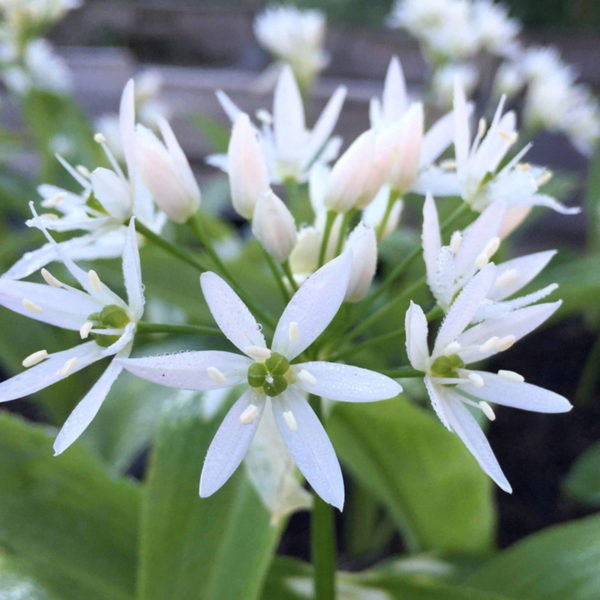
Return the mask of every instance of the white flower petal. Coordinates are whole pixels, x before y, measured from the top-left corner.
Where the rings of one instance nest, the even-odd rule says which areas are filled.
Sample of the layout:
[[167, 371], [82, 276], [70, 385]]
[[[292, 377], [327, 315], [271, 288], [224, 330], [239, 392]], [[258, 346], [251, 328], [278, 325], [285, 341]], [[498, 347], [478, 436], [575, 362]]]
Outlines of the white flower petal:
[[424, 135], [422, 140], [420, 162], [421, 168], [427, 167], [433, 163], [449, 146], [452, 142], [454, 130], [454, 112], [449, 112], [442, 117], [432, 125]]
[[219, 89], [215, 93], [220, 104], [226, 114], [229, 118], [232, 123], [234, 123], [238, 116], [243, 112], [229, 97], [226, 93]]
[[473, 396], [489, 402], [515, 408], [542, 413], [560, 413], [569, 411], [572, 407], [571, 403], [564, 397], [552, 391], [524, 382], [516, 382], [508, 381], [499, 375], [482, 371], [469, 371], [481, 376], [485, 385], [481, 387], [476, 387], [471, 384], [461, 384], [459, 388]]
[[420, 306], [411, 301], [405, 317], [406, 346], [407, 354], [409, 361], [414, 368], [421, 371], [428, 371], [429, 354], [427, 338], [428, 334], [428, 327], [426, 318], [424, 313]]
[[135, 101], [134, 82], [131, 78], [125, 86], [121, 98], [119, 116], [119, 127], [124, 154], [127, 167], [127, 171], [130, 181], [134, 181], [135, 175], [134, 151], [135, 113]]
[[486, 352], [480, 352], [479, 347], [492, 337], [496, 336], [500, 338], [510, 335], [514, 335], [517, 341], [535, 329], [551, 316], [561, 304], [561, 300], [553, 303], [544, 303], [516, 310], [501, 318], [487, 320], [471, 328], [459, 336], [457, 340], [464, 349], [459, 351], [459, 355], [466, 364], [494, 355], [497, 351], [493, 348]]
[[296, 383], [305, 392], [326, 398], [330, 400], [349, 402], [368, 402], [388, 399], [397, 396], [402, 390], [402, 386], [389, 377], [371, 370], [343, 364], [320, 361], [301, 363], [294, 366], [296, 371], [305, 370], [316, 379], [316, 383], [306, 381], [299, 378]]
[[452, 428], [449, 423], [448, 418], [446, 415], [445, 406], [445, 399], [448, 392], [444, 386], [435, 383], [435, 379], [429, 376], [425, 376], [424, 381], [432, 406], [436, 414], [444, 426], [451, 432]]
[[135, 221], [132, 217], [130, 221], [123, 251], [123, 259], [122, 264], [124, 281], [128, 299], [129, 306], [132, 316], [136, 321], [140, 319], [143, 313], [145, 301], [142, 280], [140, 260], [135, 225]]
[[455, 258], [455, 267], [457, 277], [461, 277], [472, 269], [478, 256], [482, 253], [491, 239], [497, 236], [500, 228], [505, 211], [505, 206], [503, 202], [495, 202], [487, 208], [480, 215], [464, 232], [461, 244]]
[[387, 70], [382, 97], [382, 105], [383, 117], [387, 122], [400, 120], [406, 109], [408, 99], [406, 91], [406, 84], [401, 64], [397, 56], [392, 56]]
[[469, 154], [470, 134], [468, 111], [464, 92], [460, 84], [456, 81], [454, 87], [454, 139], [455, 153], [458, 169], [461, 169], [466, 162]]
[[68, 360], [78, 358], [69, 374], [79, 371], [102, 357], [102, 349], [94, 342], [85, 342], [87, 343], [56, 353], [50, 354], [46, 360], [0, 383], [0, 402], [4, 402], [27, 396], [66, 377], [60, 372]]
[[472, 278], [469, 283], [465, 286], [452, 305], [438, 332], [432, 356], [438, 356], [452, 342], [456, 340], [473, 318], [477, 310], [487, 295], [495, 277], [495, 268], [494, 264], [489, 264]]
[[482, 304], [476, 313], [473, 321], [476, 322], [491, 318], [500, 318], [507, 314], [536, 302], [549, 295], [560, 286], [554, 283], [534, 292], [511, 300], [498, 302], [487, 304]]
[[460, 188], [457, 174], [453, 171], [447, 171], [433, 166], [420, 173], [417, 179], [411, 188], [412, 192], [423, 194], [430, 193], [437, 197], [455, 196], [460, 195]]
[[85, 430], [94, 418], [105, 399], [112, 385], [122, 370], [122, 366], [112, 361], [102, 375], [70, 414], [63, 426], [59, 432], [53, 446], [55, 456], [60, 454], [70, 446]]
[[432, 194], [427, 193], [423, 208], [423, 222], [422, 237], [423, 255], [426, 268], [428, 285], [431, 287], [435, 279], [437, 260], [441, 247], [441, 239], [438, 215], [435, 203]]
[[529, 198], [528, 204], [534, 206], [544, 206], [552, 209], [561, 214], [569, 215], [574, 214], [578, 214], [582, 211], [580, 207], [568, 207], [559, 202], [553, 197], [543, 194], [535, 194]]
[[[287, 447], [300, 470], [308, 482], [323, 500], [342, 510], [344, 502], [344, 487], [342, 473], [333, 447], [321, 423], [304, 397], [290, 389], [283, 395], [272, 400], [272, 405], [277, 425]], [[296, 431], [291, 430], [284, 416], [285, 410], [291, 410], [297, 424]]]
[[220, 277], [212, 272], [204, 272], [200, 278], [200, 282], [204, 296], [213, 317], [224, 334], [236, 347], [242, 351], [249, 346], [267, 347], [260, 327], [244, 303], [228, 284]]
[[497, 265], [496, 274], [496, 280], [508, 271], [514, 270], [515, 274], [514, 279], [502, 286], [494, 285], [492, 288], [488, 297], [492, 300], [501, 300], [511, 296], [534, 279], [549, 262], [556, 253], [555, 249], [535, 253], [509, 260]]
[[111, 216], [120, 221], [125, 221], [131, 216], [131, 194], [130, 187], [127, 181], [111, 170], [103, 167], [97, 167], [90, 175], [94, 194], [97, 199], [104, 208]]
[[[21, 281], [13, 281], [2, 277], [0, 281], [0, 305], [27, 317], [66, 329], [78, 330], [90, 314], [101, 309], [101, 305], [85, 294], [77, 294], [70, 290], [50, 286], [43, 284]], [[28, 300], [41, 309], [40, 312], [34, 312], [24, 305], [23, 300]]]
[[[240, 464], [246, 453], [258, 426], [265, 406], [264, 398], [257, 399], [256, 394], [249, 389], [236, 401], [225, 417], [214, 437], [208, 449], [201, 475], [199, 492], [201, 497], [208, 497], [217, 491], [230, 477]], [[251, 403], [257, 407], [258, 413], [252, 423], [245, 424], [241, 422], [240, 417]]]
[[[247, 375], [247, 371], [252, 361], [245, 356], [233, 353], [220, 351], [192, 351], [174, 354], [124, 359], [117, 360], [125, 369], [137, 376], [157, 384], [181, 389], [198, 390], [209, 390], [229, 387], [244, 381]], [[211, 367], [218, 370], [223, 376], [224, 380], [220, 383], [217, 377], [211, 377], [208, 371]]]
[[299, 89], [290, 67], [285, 65], [280, 74], [274, 94], [273, 117], [273, 125], [275, 140], [280, 158], [285, 161], [292, 160], [297, 156], [299, 147], [303, 144], [306, 131], [304, 116], [304, 109]]
[[[336, 314], [343, 301], [349, 280], [352, 264], [352, 257], [350, 253], [345, 252], [319, 269], [308, 278], [292, 298], [284, 310], [278, 323], [274, 334], [272, 347], [273, 351], [283, 354], [290, 360], [296, 357], [308, 347], [324, 330]], [[289, 334], [290, 326], [293, 322], [297, 323], [298, 335], [292, 342]]]
[[456, 432], [467, 448], [476, 459], [482, 469], [486, 473], [504, 490], [511, 493], [512, 489], [501, 468], [483, 432], [475, 419], [459, 399], [455, 398], [453, 394], [447, 394], [445, 408], [452, 430]]

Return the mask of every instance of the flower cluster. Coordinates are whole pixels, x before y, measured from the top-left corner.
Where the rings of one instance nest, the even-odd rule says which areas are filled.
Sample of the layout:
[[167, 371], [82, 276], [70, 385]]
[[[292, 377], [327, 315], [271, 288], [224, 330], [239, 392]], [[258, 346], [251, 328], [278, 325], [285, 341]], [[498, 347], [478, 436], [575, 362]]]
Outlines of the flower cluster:
[[[272, 114], [261, 109], [257, 125], [221, 91], [217, 95], [233, 124], [227, 154], [209, 158], [229, 176], [232, 209], [244, 220], [263, 249], [266, 265], [285, 301], [278, 322], [237, 281], [203, 232], [199, 187], [185, 155], [165, 118], [156, 119], [160, 136], [135, 120], [135, 85], [129, 81], [122, 94], [118, 127], [124, 165], [118, 162], [100, 133], [95, 139], [105, 150], [108, 166], [75, 167], [58, 157], [81, 188], [76, 192], [48, 185], [41, 186], [42, 206], [50, 212], [34, 216], [27, 224], [43, 231], [49, 243], [25, 255], [0, 278], [0, 305], [40, 321], [78, 332], [84, 343], [53, 355], [39, 349], [22, 361], [28, 370], [0, 383], [0, 402], [31, 394], [98, 360], [113, 357], [105, 372], [75, 409], [58, 436], [54, 450], [60, 454], [90, 423], [122, 368], [151, 382], [175, 388], [204, 391], [243, 387], [209, 446], [200, 482], [200, 496], [209, 496], [223, 486], [245, 457], [263, 419], [271, 423], [306, 480], [324, 500], [341, 509], [345, 498], [340, 466], [319, 416], [322, 401], [369, 402], [395, 398], [403, 388], [389, 373], [407, 372], [423, 380], [436, 414], [447, 428], [456, 432], [484, 469], [505, 491], [511, 489], [470, 409], [494, 419], [491, 403], [544, 412], [569, 411], [567, 399], [523, 381], [523, 377], [510, 369], [491, 373], [467, 366], [502, 352], [545, 321], [561, 302], [539, 302], [557, 289], [555, 283], [527, 294], [521, 292], [549, 262], [555, 251], [539, 252], [493, 264], [502, 241], [517, 227], [533, 206], [549, 207], [561, 213], [576, 213], [540, 191], [548, 176], [544, 169], [521, 162], [528, 146], [510, 154], [518, 139], [516, 117], [501, 101], [489, 126], [482, 119], [472, 140], [470, 125], [471, 107], [460, 84], [455, 84], [453, 109], [429, 126], [423, 102], [410, 100], [399, 60], [391, 59], [381, 96], [369, 104], [370, 126], [340, 152], [343, 143], [333, 133], [347, 90], [338, 87], [312, 129], [307, 126], [301, 94], [292, 69], [283, 67], [275, 89]], [[129, 358], [137, 333], [169, 330], [168, 325], [142, 322], [144, 299], [137, 235], [198, 269], [203, 297], [222, 334], [239, 351], [203, 350]], [[399, 339], [404, 338], [409, 364], [392, 371], [385, 356], [376, 370], [338, 362], [341, 355], [352, 353], [353, 324], [370, 310], [369, 324], [383, 314], [371, 307], [388, 291], [399, 292], [403, 283], [421, 295], [427, 285], [435, 306], [427, 313], [411, 301]], [[423, 197], [422, 253], [426, 277], [407, 285], [402, 255], [385, 279], [376, 280], [379, 244], [397, 232], [405, 195]], [[83, 271], [74, 261], [122, 257], [127, 303], [104, 285], [95, 270]], [[161, 230], [166, 220], [191, 227], [215, 270], [170, 242]], [[440, 224], [435, 197], [460, 197], [459, 228], [454, 220]], [[59, 281], [45, 267], [53, 261], [61, 261], [83, 290]], [[443, 314], [431, 353], [428, 345], [429, 323]], [[48, 230], [73, 235], [57, 244]], [[40, 271], [45, 283], [22, 281]], [[403, 343], [398, 343], [394, 365], [403, 354]], [[396, 300], [387, 298], [386, 311]], [[272, 336], [269, 346], [263, 329]]]

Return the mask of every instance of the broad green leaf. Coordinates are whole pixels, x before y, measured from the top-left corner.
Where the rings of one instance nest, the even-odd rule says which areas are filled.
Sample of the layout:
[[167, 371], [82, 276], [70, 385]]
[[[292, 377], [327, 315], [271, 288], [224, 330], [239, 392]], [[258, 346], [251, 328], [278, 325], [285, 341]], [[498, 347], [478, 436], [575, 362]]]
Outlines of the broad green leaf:
[[467, 581], [468, 584], [479, 589], [499, 592], [513, 598], [532, 600], [597, 600], [600, 588], [600, 517], [594, 516], [554, 527], [528, 537], [502, 552], [488, 562]]
[[269, 515], [248, 480], [242, 467], [221, 490], [209, 499], [198, 498], [198, 489], [200, 474], [206, 450], [223, 416], [222, 410], [208, 423], [203, 416], [202, 401], [190, 399], [163, 420], [157, 434], [142, 511], [141, 556], [138, 599], [143, 600], [170, 600], [176, 598], [199, 598], [203, 600], [260, 598], [260, 590], [279, 537], [279, 528], [271, 525]]
[[[338, 600], [518, 600], [495, 593], [477, 590], [467, 586], [445, 580], [429, 573], [381, 570], [374, 569], [356, 573], [346, 573], [339, 570], [336, 575], [336, 596]], [[282, 600], [312, 600], [313, 594], [312, 568], [310, 564], [287, 557], [279, 557], [274, 560], [263, 591], [263, 598]]]
[[30, 425], [5, 413], [0, 418], [0, 547], [42, 586], [61, 600], [127, 600], [133, 598], [136, 566], [138, 498], [136, 486], [126, 481], [112, 478], [91, 454], [80, 447], [73, 447], [56, 459], [52, 454], [54, 432], [48, 428]]
[[566, 495], [585, 504], [593, 506], [600, 506], [600, 443], [595, 443], [579, 456], [571, 468], [566, 478], [563, 483], [563, 490]]
[[489, 550], [493, 540], [495, 520], [491, 483], [457, 437], [448, 432], [428, 414], [403, 399], [395, 399], [369, 404], [335, 405], [328, 421], [328, 430], [338, 454], [346, 468], [387, 507], [401, 529], [411, 550], [434, 550], [475, 552]]

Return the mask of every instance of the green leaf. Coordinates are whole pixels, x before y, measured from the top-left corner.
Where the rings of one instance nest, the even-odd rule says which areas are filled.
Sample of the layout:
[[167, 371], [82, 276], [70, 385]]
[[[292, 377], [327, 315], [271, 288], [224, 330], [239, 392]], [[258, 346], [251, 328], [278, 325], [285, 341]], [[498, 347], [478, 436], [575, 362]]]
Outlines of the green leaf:
[[350, 405], [336, 404], [328, 421], [328, 431], [342, 461], [348, 470], [387, 507], [401, 529], [410, 548], [414, 550], [480, 551], [491, 549], [495, 522], [491, 483], [457, 437], [447, 431], [428, 414], [402, 398], [372, 404]]
[[[361, 600], [369, 598], [377, 600], [517, 600], [496, 593], [477, 590], [460, 584], [444, 580], [439, 577], [426, 572], [415, 572], [383, 570], [374, 569], [357, 573], [347, 573], [338, 571], [336, 575], [336, 595], [341, 600]], [[287, 600], [311, 600], [313, 596], [312, 566], [305, 562], [287, 557], [279, 557], [274, 560], [266, 582], [263, 597], [268, 599]]]
[[0, 597], [4, 600], [62, 600], [57, 596], [52, 594], [37, 581], [32, 573], [28, 573], [26, 569], [15, 560], [4, 554], [0, 554]]
[[597, 600], [600, 587], [600, 517], [594, 516], [551, 528], [530, 536], [504, 551], [488, 562], [466, 582], [472, 586], [484, 590], [492, 590], [514, 598], [532, 600]]
[[568, 474], [563, 483], [563, 490], [566, 495], [585, 504], [592, 506], [600, 506], [600, 442], [594, 444], [581, 454], [572, 466]]
[[198, 496], [199, 478], [206, 450], [223, 416], [223, 410], [208, 423], [202, 415], [202, 400], [192, 397], [190, 401], [184, 402], [163, 420], [157, 434], [142, 511], [141, 555], [139, 600], [170, 600], [176, 598], [200, 598], [204, 600], [259, 599], [260, 590], [279, 537], [279, 528], [271, 525], [269, 516], [241, 467], [228, 483], [211, 498], [203, 499]]
[[588, 248], [596, 253], [600, 252], [600, 153], [598, 153], [588, 162], [588, 179], [586, 193], [586, 198], [588, 221]]
[[111, 478], [93, 456], [82, 448], [74, 447], [58, 458], [52, 456], [54, 432], [48, 428], [30, 425], [6, 414], [1, 414], [0, 422], [0, 547], [42, 586], [61, 600], [125, 600], [133, 598], [135, 580], [138, 496], [136, 487], [127, 481]]

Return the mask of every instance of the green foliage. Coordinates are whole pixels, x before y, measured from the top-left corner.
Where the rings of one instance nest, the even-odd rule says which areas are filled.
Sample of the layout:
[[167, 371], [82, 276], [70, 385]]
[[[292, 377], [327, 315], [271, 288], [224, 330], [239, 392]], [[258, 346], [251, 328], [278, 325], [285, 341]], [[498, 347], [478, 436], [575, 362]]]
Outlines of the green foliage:
[[242, 598], [249, 600], [260, 597], [260, 590], [279, 537], [279, 528], [270, 524], [270, 517], [241, 468], [215, 496], [205, 499], [198, 498], [198, 485], [203, 459], [209, 444], [223, 416], [222, 411], [207, 423], [200, 402], [184, 402], [164, 420], [158, 432], [142, 507], [139, 591], [138, 600], [170, 600], [174, 598], [201, 598], [207, 600]]
[[[29, 424], [3, 413], [0, 417], [0, 545], [5, 552], [0, 568], [3, 575], [0, 590], [11, 589], [10, 580], [18, 590], [24, 585], [20, 580], [36, 579], [30, 585], [47, 591], [48, 595], [36, 591], [32, 598], [66, 600], [127, 600], [133, 598], [136, 566], [138, 490], [132, 483], [111, 477], [92, 455], [80, 447], [72, 448], [58, 458], [52, 456], [53, 430]], [[20, 596], [1, 596], [11, 598]]]
[[372, 404], [348, 405], [336, 404], [328, 421], [328, 430], [339, 456], [348, 470], [387, 507], [405, 536], [405, 540], [413, 550], [457, 550], [467, 552], [487, 551], [491, 547], [494, 531], [494, 509], [492, 501], [491, 483], [457, 437], [451, 434], [425, 412], [401, 398]]
[[563, 490], [566, 495], [585, 504], [596, 507], [600, 506], [600, 442], [589, 447], [586, 451], [581, 454], [572, 466], [566, 478], [563, 483]]
[[468, 584], [479, 589], [498, 592], [510, 598], [533, 600], [597, 600], [600, 587], [600, 517], [596, 516], [551, 528], [528, 537], [498, 555], [487, 563], [468, 580]]

